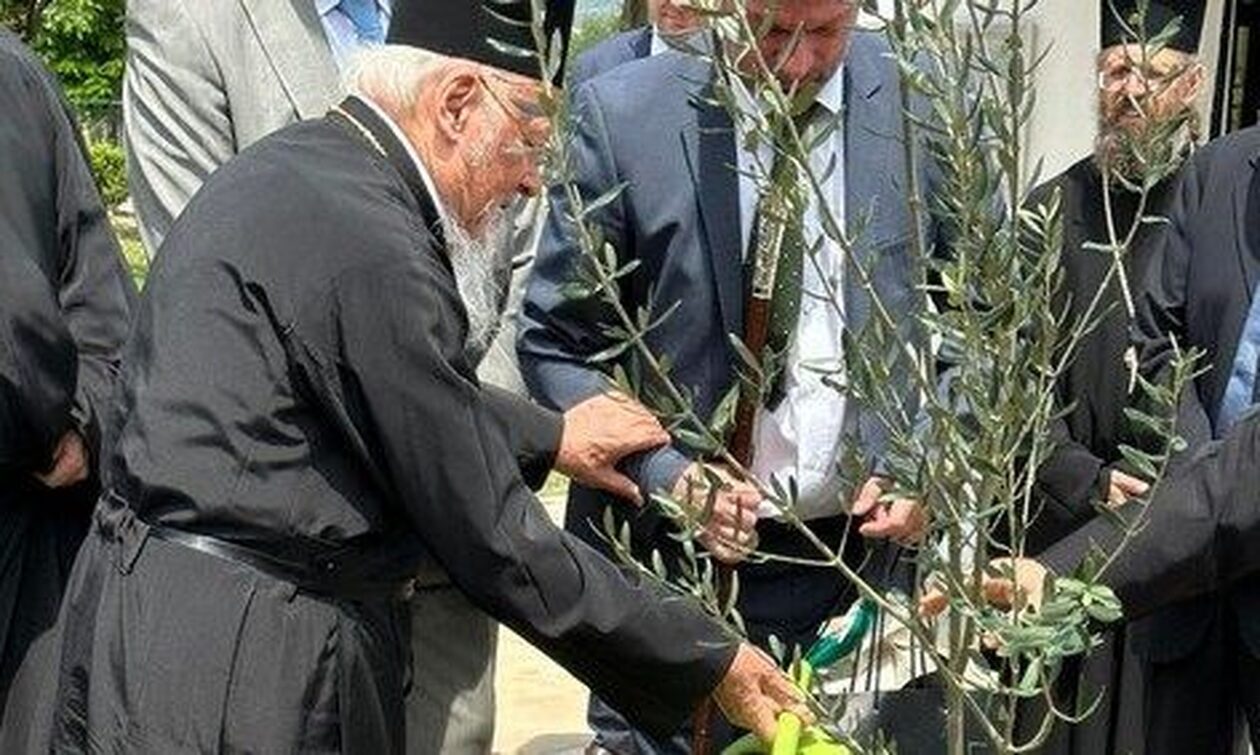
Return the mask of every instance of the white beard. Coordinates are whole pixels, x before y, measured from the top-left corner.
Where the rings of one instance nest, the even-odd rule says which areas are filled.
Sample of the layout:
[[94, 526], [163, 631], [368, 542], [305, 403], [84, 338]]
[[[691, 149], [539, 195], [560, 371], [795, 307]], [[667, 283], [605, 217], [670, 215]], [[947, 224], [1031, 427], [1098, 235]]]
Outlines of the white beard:
[[469, 235], [459, 223], [444, 217], [441, 222], [458, 291], [466, 309], [469, 325], [465, 351], [474, 367], [481, 361], [498, 332], [502, 313], [503, 295], [506, 277], [500, 269], [502, 261], [510, 256], [505, 252], [511, 239], [512, 217], [507, 208], [493, 210], [487, 219], [482, 233], [475, 238]]

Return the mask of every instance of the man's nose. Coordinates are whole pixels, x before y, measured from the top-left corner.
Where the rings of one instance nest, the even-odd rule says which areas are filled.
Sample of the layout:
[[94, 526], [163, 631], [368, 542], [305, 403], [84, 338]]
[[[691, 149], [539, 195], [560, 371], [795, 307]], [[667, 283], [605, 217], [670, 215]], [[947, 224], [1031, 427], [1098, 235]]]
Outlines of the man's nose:
[[800, 41], [784, 58], [779, 68], [780, 78], [790, 84], [797, 84], [807, 80], [812, 76], [815, 57], [809, 45]]
[[1122, 93], [1127, 97], [1140, 97], [1148, 92], [1148, 82], [1140, 73], [1133, 71], [1128, 74], [1125, 79], [1122, 86]]

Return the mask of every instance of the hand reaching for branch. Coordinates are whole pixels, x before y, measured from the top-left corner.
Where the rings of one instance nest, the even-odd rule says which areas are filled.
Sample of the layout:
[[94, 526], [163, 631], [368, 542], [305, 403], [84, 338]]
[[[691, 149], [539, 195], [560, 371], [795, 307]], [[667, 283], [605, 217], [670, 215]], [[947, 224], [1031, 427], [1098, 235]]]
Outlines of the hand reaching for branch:
[[636, 484], [617, 470], [616, 466], [625, 456], [659, 447], [670, 441], [670, 436], [651, 413], [636, 401], [618, 393], [610, 393], [590, 398], [578, 404], [565, 413], [561, 444], [556, 456], [555, 469], [584, 485], [605, 490], [641, 506], [642, 497]]
[[676, 484], [672, 494], [675, 500], [689, 508], [694, 515], [701, 519], [702, 529], [699, 539], [706, 549], [719, 561], [729, 564], [741, 562], [757, 545], [757, 511], [762, 497], [755, 486], [739, 479], [725, 467], [696, 462], [687, 468]]
[[855, 498], [850, 515], [863, 520], [858, 532], [865, 537], [876, 539], [889, 539], [902, 544], [920, 543], [926, 532], [927, 518], [919, 501], [901, 498], [888, 502], [881, 502], [881, 497], [893, 484], [886, 478], [874, 476], [866, 481]]
[[[982, 579], [981, 591], [985, 601], [997, 608], [1007, 609], [1013, 607], [1039, 609], [1043, 601], [1049, 572], [1042, 564], [1030, 558], [1001, 558], [992, 560]], [[920, 614], [926, 617], [937, 616], [948, 607], [949, 598], [940, 587], [932, 587], [920, 597], [919, 608]]]
[[1117, 508], [1132, 499], [1146, 495], [1150, 488], [1149, 484], [1138, 478], [1114, 469], [1109, 471], [1107, 506], [1111, 508]]
[[84, 440], [76, 430], [68, 430], [59, 440], [54, 450], [52, 467], [45, 473], [34, 476], [48, 488], [62, 488], [74, 485], [87, 479], [89, 472], [89, 455]]
[[729, 668], [713, 694], [714, 700], [731, 724], [751, 730], [765, 742], [773, 742], [779, 714], [786, 711], [795, 714], [807, 725], [813, 723], [814, 718], [803, 701], [803, 695], [765, 653], [747, 644], [742, 644]]

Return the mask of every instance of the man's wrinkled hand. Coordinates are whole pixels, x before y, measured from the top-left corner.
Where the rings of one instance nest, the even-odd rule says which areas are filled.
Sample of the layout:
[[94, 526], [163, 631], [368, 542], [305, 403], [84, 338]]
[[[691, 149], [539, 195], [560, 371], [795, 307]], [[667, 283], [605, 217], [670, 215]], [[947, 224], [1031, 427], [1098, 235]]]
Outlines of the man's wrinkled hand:
[[1138, 478], [1114, 469], [1109, 471], [1107, 504], [1108, 508], [1117, 508], [1132, 499], [1139, 498], [1147, 494], [1150, 488], [1148, 483]]
[[62, 435], [54, 449], [52, 465], [49, 472], [34, 475], [41, 483], [50, 488], [63, 488], [77, 484], [87, 479], [89, 472], [89, 455], [83, 438], [77, 431], [71, 430]]
[[757, 546], [757, 512], [761, 499], [760, 493], [753, 484], [740, 480], [725, 467], [696, 462], [687, 468], [676, 484], [673, 493], [674, 499], [686, 507], [700, 520], [701, 530], [699, 537], [701, 544], [720, 562], [734, 564], [744, 560]]
[[807, 725], [814, 723], [814, 717], [805, 704], [802, 693], [765, 653], [745, 643], [741, 645], [733, 661], [713, 694], [713, 699], [728, 720], [736, 726], [749, 729], [765, 742], [774, 741], [779, 713], [792, 712]]
[[602, 489], [641, 506], [642, 497], [636, 484], [617, 470], [616, 466], [625, 456], [659, 447], [670, 441], [670, 436], [651, 413], [639, 403], [621, 393], [609, 393], [587, 399], [564, 413], [564, 426], [561, 443], [556, 458], [555, 469], [583, 485]]
[[[1029, 558], [1001, 558], [991, 561], [982, 578], [981, 593], [985, 601], [996, 608], [1005, 609], [1009, 608], [1039, 610], [1043, 602], [1049, 571], [1041, 563]], [[940, 587], [934, 586], [923, 594], [919, 602], [920, 615], [931, 617], [938, 615], [948, 607], [949, 598]]]
[[851, 515], [863, 521], [858, 530], [862, 536], [873, 539], [889, 539], [904, 545], [915, 544], [921, 541], [926, 533], [927, 518], [922, 506], [918, 501], [901, 498], [888, 502], [880, 499], [893, 484], [885, 477], [871, 477], [865, 482], [855, 498], [851, 510]]

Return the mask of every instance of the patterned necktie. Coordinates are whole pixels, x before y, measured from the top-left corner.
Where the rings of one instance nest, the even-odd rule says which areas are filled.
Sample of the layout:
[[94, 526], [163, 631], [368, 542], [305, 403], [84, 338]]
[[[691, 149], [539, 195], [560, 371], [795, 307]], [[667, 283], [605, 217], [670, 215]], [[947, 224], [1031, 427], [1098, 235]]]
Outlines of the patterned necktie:
[[354, 26], [360, 42], [380, 43], [384, 41], [385, 35], [381, 21], [381, 17], [376, 0], [340, 0], [338, 7]]
[[1222, 437], [1255, 402], [1257, 379], [1257, 370], [1260, 365], [1260, 286], [1253, 294], [1250, 309], [1239, 340], [1233, 365], [1218, 413], [1215, 434], [1217, 438]]
[[[770, 177], [771, 186], [776, 188], [762, 196], [758, 203], [758, 215], [770, 211], [766, 204], [772, 201], [773, 190], [788, 192], [792, 197], [784, 228], [774, 280], [767, 335], [768, 367], [767, 371], [769, 383], [763, 394], [764, 406], [773, 412], [785, 397], [785, 378], [789, 367], [788, 358], [795, 336], [800, 316], [806, 246], [803, 212], [807, 203], [803, 194], [806, 190], [796, 165], [777, 149]], [[807, 127], [817, 108], [812, 107], [793, 119], [804, 142], [808, 145]]]

